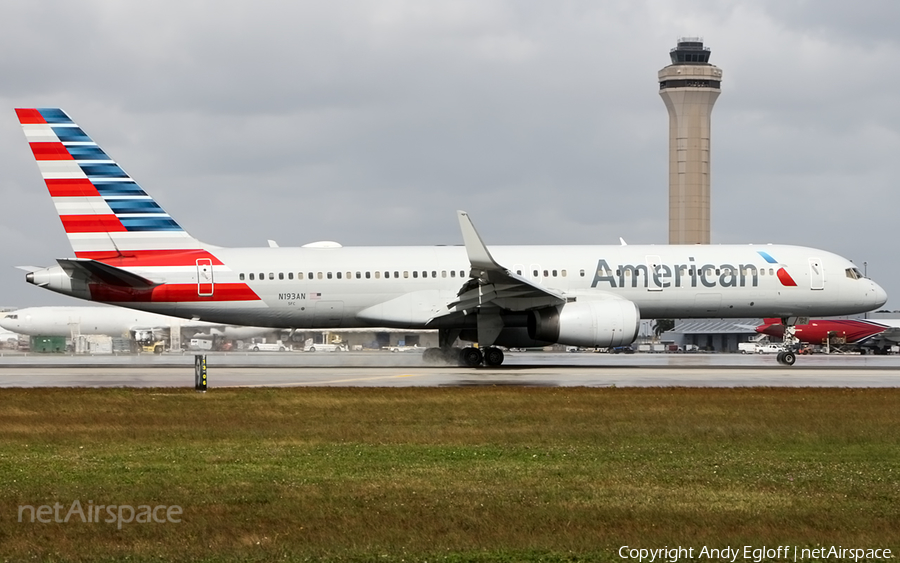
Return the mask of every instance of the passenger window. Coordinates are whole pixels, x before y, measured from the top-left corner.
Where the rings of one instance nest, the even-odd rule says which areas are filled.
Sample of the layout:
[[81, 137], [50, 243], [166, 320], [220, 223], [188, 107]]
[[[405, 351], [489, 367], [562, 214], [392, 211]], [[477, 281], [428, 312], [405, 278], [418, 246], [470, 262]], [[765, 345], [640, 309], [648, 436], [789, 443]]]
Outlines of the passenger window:
[[332, 279], [333, 276], [331, 272], [327, 272], [326, 275], [327, 279]]
[[773, 268], [769, 268], [769, 275], [774, 275], [774, 270]]
[[413, 271], [412, 274], [413, 274], [413, 278], [418, 278], [418, 273], [417, 271]]
[[520, 270], [518, 270], [516, 271], [517, 275], [522, 275], [522, 271]]
[[371, 274], [368, 270], [365, 274], [365, 278], [368, 279], [372, 278], [371, 277]]
[[346, 279], [351, 279], [352, 277], [352, 273], [350, 272], [346, 272]]
[[403, 273], [403, 277], [405, 278], [409, 278], [409, 273], [408, 271], [404, 271]]
[[567, 276], [567, 272], [564, 268], [562, 271], [561, 269], [561, 277], [565, 277]]
[[543, 277], [549, 277], [548, 270], [544, 270], [543, 273]]
[[380, 271], [375, 271], [374, 274], [375, 279], [380, 279]]
[[249, 280], [251, 280], [251, 281], [255, 279], [255, 277], [254, 273], [250, 273], [249, 276]]
[[317, 278], [320, 280], [323, 279], [323, 274], [322, 272], [318, 272], [317, 274]]
[[[357, 271], [356, 274], [356, 279], [361, 279], [361, 272]], [[367, 276], [368, 278], [368, 275]]]
[[460, 271], [460, 277], [465, 277], [465, 275], [464, 271]]
[[455, 278], [456, 276], [456, 271], [450, 271], [450, 276], [451, 278]]
[[447, 276], [447, 271], [445, 270], [443, 271], [441, 271], [441, 276], [442, 278], [446, 278]]
[[533, 270], [533, 277], [538, 277], [539, 275], [539, 271], [537, 270]]
[[582, 269], [580, 271], [580, 277], [584, 277], [585, 275], [585, 271], [586, 270]]
[[259, 280], [263, 280], [265, 279], [265, 275], [264, 273], [260, 273], [259, 276]]
[[553, 277], [557, 277], [558, 273], [557, 270], [552, 270], [552, 275]]
[[279, 271], [278, 278], [280, 280], [284, 280], [284, 274], [280, 272]]
[[394, 271], [394, 278], [398, 278], [400, 277], [399, 272], [400, 271]]
[[336, 278], [339, 279], [343, 278], [342, 277], [342, 273], [341, 272], [337, 272], [336, 274]]
[[437, 277], [437, 273], [436, 271], [432, 271], [432, 278], [436, 278]]
[[243, 280], [242, 281], [245, 279], [245, 275], [244, 273], [240, 273], [239, 276], [239, 280]]
[[288, 279], [293, 280], [294, 276], [293, 272], [289, 272], [288, 275]]

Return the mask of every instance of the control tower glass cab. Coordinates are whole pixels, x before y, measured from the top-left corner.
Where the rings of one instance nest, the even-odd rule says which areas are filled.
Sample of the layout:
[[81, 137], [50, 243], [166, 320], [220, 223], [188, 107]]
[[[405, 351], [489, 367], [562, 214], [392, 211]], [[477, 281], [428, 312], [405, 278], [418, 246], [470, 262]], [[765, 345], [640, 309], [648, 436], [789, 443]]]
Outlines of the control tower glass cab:
[[710, 120], [713, 106], [720, 93], [722, 70], [709, 63], [711, 51], [700, 38], [681, 38], [670, 52], [671, 64], [658, 72], [659, 93], [665, 104], [669, 115], [669, 244], [710, 244]]
[[710, 49], [704, 46], [702, 40], [693, 38], [684, 38], [679, 41], [676, 47], [670, 50], [670, 57], [673, 64], [709, 63]]

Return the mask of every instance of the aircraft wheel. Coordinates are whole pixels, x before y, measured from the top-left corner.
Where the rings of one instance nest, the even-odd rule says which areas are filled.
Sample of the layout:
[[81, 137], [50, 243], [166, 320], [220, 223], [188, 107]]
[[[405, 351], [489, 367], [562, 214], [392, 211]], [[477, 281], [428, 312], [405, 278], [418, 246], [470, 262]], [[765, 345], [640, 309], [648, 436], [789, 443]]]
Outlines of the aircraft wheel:
[[460, 365], [466, 367], [476, 367], [482, 364], [483, 357], [481, 352], [479, 349], [472, 347], [466, 347], [460, 353]]
[[788, 351], [783, 353], [781, 361], [784, 365], [793, 366], [796, 360], [796, 355], [792, 352]]
[[494, 347], [489, 347], [484, 350], [484, 361], [485, 365], [490, 366], [497, 366], [501, 365], [504, 359], [504, 354], [502, 350], [498, 348]]

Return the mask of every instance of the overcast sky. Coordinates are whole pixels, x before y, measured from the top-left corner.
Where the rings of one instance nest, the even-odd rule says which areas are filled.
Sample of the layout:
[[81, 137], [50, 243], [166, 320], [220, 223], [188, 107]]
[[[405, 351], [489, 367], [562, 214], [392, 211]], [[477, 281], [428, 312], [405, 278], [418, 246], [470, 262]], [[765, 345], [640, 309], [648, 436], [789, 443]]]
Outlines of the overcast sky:
[[712, 115], [712, 243], [778, 243], [806, 245], [833, 251], [854, 261], [892, 295], [887, 307], [900, 310], [900, 266], [897, 259], [900, 168], [900, 2], [893, 0], [855, 2], [770, 0], [704, 2], [619, 0], [598, 2], [460, 1], [205, 2], [188, 0], [147, 2], [6, 0], [0, 6], [0, 305], [29, 306], [79, 302], [26, 284], [18, 265], [51, 265], [72, 253], [12, 108], [61, 106], [184, 227], [200, 240], [223, 246], [301, 245], [316, 240], [335, 240], [347, 245], [461, 244], [455, 209], [467, 209], [488, 244], [617, 244], [620, 235], [630, 243], [667, 243], [668, 116], [658, 93], [657, 75], [680, 36], [700, 36], [712, 52], [710, 62], [723, 69], [722, 91]]

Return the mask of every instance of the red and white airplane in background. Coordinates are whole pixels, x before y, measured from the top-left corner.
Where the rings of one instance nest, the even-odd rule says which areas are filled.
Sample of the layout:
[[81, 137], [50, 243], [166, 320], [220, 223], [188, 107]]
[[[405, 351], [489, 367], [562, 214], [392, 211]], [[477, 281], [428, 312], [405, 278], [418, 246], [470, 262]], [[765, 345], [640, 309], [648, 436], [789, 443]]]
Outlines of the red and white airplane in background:
[[[801, 342], [817, 345], [850, 344], [859, 349], [872, 349], [875, 354], [886, 354], [892, 346], [900, 344], [900, 320], [884, 319], [877, 320], [859, 319], [848, 319], [844, 320], [811, 320], [807, 323], [794, 325], [794, 337]], [[755, 332], [777, 338], [784, 338], [785, 326], [780, 318], [765, 318], [763, 324], [756, 327]]]
[[[554, 343], [593, 347], [625, 346], [635, 340], [641, 318], [774, 317], [793, 323], [796, 317], [848, 315], [872, 310], [886, 303], [886, 293], [845, 258], [820, 249], [778, 245], [485, 246], [466, 212], [457, 212], [464, 246], [376, 247], [342, 247], [335, 243], [314, 243], [303, 247], [223, 248], [201, 242], [190, 235], [59, 108], [17, 109], [16, 112], [76, 256], [49, 268], [28, 267], [27, 282], [58, 292], [92, 301], [218, 323], [293, 329], [297, 328], [384, 327], [439, 330], [440, 348], [426, 350], [425, 360], [458, 360], [463, 365], [500, 365], [504, 357], [499, 346], [526, 347]], [[457, 339], [479, 343], [479, 348], [450, 349]], [[792, 364], [796, 356], [788, 349], [777, 357], [781, 363]]]

